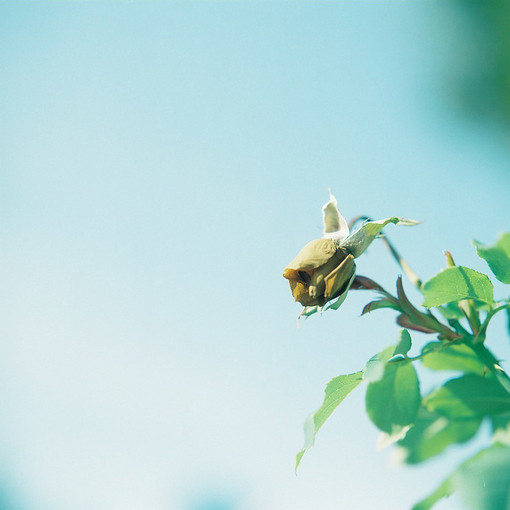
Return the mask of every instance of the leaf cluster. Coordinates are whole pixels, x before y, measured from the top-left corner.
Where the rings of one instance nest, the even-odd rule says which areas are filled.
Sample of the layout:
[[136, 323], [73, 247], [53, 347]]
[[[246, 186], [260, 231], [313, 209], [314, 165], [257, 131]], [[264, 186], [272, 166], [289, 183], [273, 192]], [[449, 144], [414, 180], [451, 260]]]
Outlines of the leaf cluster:
[[[296, 470], [306, 450], [313, 446], [318, 431], [341, 402], [362, 383], [366, 384], [366, 412], [373, 424], [381, 431], [385, 443], [394, 444], [404, 462], [411, 465], [421, 463], [441, 454], [451, 446], [465, 443], [476, 435], [484, 421], [489, 423], [492, 431], [492, 444], [464, 462], [434, 492], [414, 506], [412, 510], [428, 510], [439, 500], [458, 490], [470, 508], [478, 510], [492, 510], [510, 508], [510, 379], [497, 358], [486, 345], [487, 329], [493, 317], [501, 312], [510, 310], [510, 299], [494, 299], [494, 287], [488, 276], [468, 267], [456, 266], [451, 253], [446, 253], [447, 267], [423, 284], [387, 240], [402, 268], [423, 295], [421, 306], [415, 306], [406, 295], [401, 277], [397, 279], [396, 294], [391, 294], [370, 278], [357, 275], [350, 288], [374, 291], [377, 296], [364, 307], [363, 314], [382, 309], [397, 311], [397, 323], [403, 327], [397, 343], [376, 354], [357, 372], [336, 377], [327, 384], [322, 406], [307, 418], [305, 425], [305, 444], [296, 457]], [[506, 233], [491, 247], [474, 242], [478, 255], [486, 261], [494, 276], [502, 283], [510, 284], [510, 233]], [[423, 394], [415, 365], [418, 361], [426, 369], [446, 373], [446, 378], [442, 384]], [[417, 356], [410, 356], [412, 341], [409, 330], [435, 335], [434, 339], [423, 345]]]

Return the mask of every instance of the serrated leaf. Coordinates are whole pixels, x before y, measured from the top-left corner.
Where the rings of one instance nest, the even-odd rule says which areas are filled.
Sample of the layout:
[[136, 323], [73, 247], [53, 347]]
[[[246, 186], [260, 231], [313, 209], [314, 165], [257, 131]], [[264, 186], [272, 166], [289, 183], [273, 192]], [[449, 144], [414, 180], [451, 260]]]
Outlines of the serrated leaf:
[[427, 344], [423, 347], [422, 352], [424, 356], [421, 360], [423, 366], [435, 370], [454, 370], [466, 373], [473, 373], [483, 375], [485, 371], [485, 365], [469, 347], [464, 344], [456, 343], [445, 344], [445, 342], [438, 342], [434, 341]]
[[306, 451], [314, 445], [316, 434], [328, 418], [336, 408], [347, 396], [352, 391], [360, 384], [363, 379], [363, 372], [361, 371], [351, 374], [338, 376], [330, 381], [327, 385], [325, 391], [325, 398], [320, 408], [314, 413], [309, 416], [305, 422], [305, 442], [302, 450], [297, 454], [295, 467], [296, 471], [302, 458]]
[[456, 443], [464, 443], [473, 437], [479, 429], [482, 419], [478, 417], [466, 420], [451, 420], [437, 413], [432, 412], [423, 407], [421, 407], [414, 425], [408, 432], [404, 439], [398, 442], [405, 455], [404, 461], [409, 464], [415, 464], [424, 461], [441, 453], [449, 446]]
[[439, 306], [453, 301], [457, 301], [467, 299], [473, 299], [484, 302], [489, 304], [493, 304], [493, 286], [488, 277], [485, 275], [467, 267], [459, 266], [446, 268], [438, 274], [423, 284], [422, 291], [425, 297], [423, 305], [428, 308]]
[[369, 383], [366, 394], [366, 411], [372, 422], [382, 431], [391, 434], [398, 429], [413, 423], [420, 405], [421, 399], [417, 374], [411, 363], [386, 364], [382, 378], [378, 381]]
[[496, 278], [502, 282], [510, 285], [510, 233], [503, 233], [500, 237], [495, 245], [491, 246], [487, 246], [477, 241], [473, 241], [477, 251], [477, 254], [486, 261]]
[[437, 412], [451, 419], [471, 419], [479, 417], [503, 414], [510, 411], [510, 396], [496, 379], [482, 377], [475, 374], [467, 374], [461, 377], [447, 381], [444, 385], [426, 397], [424, 403], [428, 410]]
[[342, 247], [346, 249], [356, 258], [360, 256], [380, 233], [384, 227], [390, 223], [406, 226], [413, 226], [419, 224], [417, 221], [404, 219], [396, 217], [392, 217], [381, 220], [373, 221], [367, 221], [362, 224], [360, 228], [346, 238], [341, 244]]

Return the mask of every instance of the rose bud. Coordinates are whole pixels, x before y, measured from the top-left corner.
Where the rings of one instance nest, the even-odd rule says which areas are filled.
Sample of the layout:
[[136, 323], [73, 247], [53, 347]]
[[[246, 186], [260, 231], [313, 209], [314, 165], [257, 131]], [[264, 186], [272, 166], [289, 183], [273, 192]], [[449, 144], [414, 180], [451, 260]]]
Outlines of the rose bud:
[[300, 302], [304, 306], [311, 306], [315, 305], [322, 306], [329, 301], [343, 294], [348, 288], [355, 273], [354, 257], [335, 243], [332, 239], [318, 239], [310, 242], [303, 248], [292, 262], [285, 268], [283, 276], [289, 280], [292, 293], [296, 301]]
[[289, 282], [294, 299], [304, 306], [301, 316], [308, 316], [322, 309], [325, 304], [332, 300], [337, 300], [326, 308], [336, 309], [342, 304], [355, 277], [356, 268], [354, 260], [362, 254], [388, 223], [400, 225], [413, 226], [419, 222], [393, 217], [375, 221], [365, 221], [354, 233], [350, 234], [347, 222], [338, 210], [336, 198], [330, 192], [330, 200], [323, 206], [322, 210], [324, 227], [323, 238], [311, 241], [306, 245], [285, 269], [283, 275]]

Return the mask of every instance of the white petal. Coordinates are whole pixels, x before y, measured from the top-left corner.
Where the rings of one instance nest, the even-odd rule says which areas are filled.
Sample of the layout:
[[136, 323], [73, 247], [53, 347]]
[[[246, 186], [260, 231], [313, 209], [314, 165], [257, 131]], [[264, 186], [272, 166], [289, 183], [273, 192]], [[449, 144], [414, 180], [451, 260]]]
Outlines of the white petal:
[[322, 208], [324, 228], [323, 238], [330, 238], [342, 242], [349, 234], [349, 230], [348, 225], [344, 217], [340, 213], [337, 206], [337, 201], [333, 194], [330, 192], [330, 199]]

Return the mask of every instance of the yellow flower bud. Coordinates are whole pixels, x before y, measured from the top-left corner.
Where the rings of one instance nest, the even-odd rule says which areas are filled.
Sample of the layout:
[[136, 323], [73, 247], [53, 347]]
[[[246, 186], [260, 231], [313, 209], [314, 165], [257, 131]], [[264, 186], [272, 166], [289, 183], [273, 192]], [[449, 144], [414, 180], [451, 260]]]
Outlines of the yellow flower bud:
[[294, 298], [304, 306], [311, 306], [316, 305], [321, 306], [343, 294], [347, 291], [355, 271], [354, 257], [333, 240], [325, 238], [314, 240], [308, 243], [285, 269], [283, 275], [290, 283], [291, 290]]

